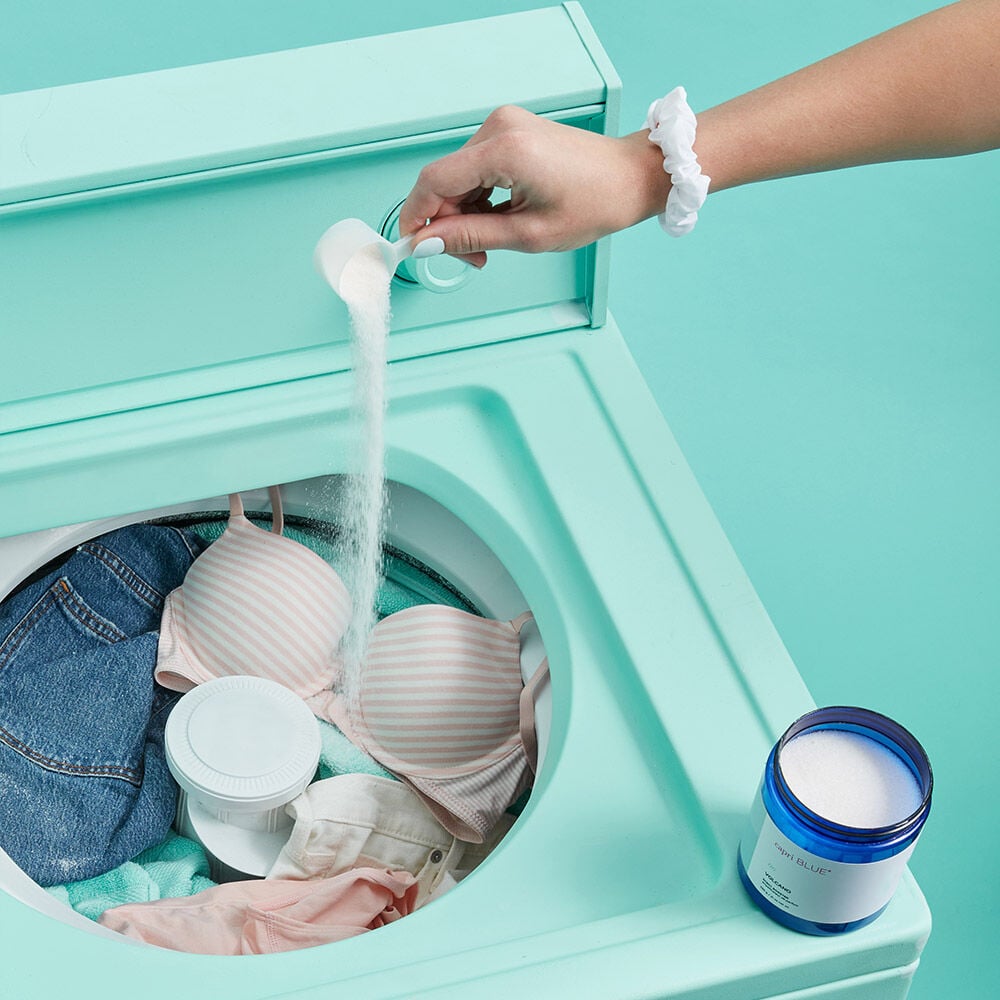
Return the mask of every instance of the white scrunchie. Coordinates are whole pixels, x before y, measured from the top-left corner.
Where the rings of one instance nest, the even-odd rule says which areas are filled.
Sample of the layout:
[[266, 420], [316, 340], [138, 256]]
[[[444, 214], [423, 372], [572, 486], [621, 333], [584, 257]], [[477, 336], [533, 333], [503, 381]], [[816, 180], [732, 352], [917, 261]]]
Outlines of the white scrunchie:
[[649, 130], [649, 141], [661, 148], [664, 156], [664, 171], [670, 174], [672, 183], [664, 212], [658, 216], [662, 228], [671, 236], [678, 237], [691, 231], [697, 221], [698, 213], [706, 198], [711, 178], [702, 173], [693, 149], [696, 132], [696, 118], [687, 102], [687, 95], [684, 87], [677, 87], [668, 94], [651, 104], [647, 115], [646, 126]]

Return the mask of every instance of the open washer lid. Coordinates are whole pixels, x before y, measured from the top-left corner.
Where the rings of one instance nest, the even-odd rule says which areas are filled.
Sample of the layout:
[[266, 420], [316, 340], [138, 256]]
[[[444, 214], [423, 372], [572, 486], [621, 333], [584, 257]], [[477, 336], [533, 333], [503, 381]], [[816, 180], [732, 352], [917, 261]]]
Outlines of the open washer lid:
[[[0, 435], [348, 370], [349, 363], [347, 311], [312, 270], [311, 252], [320, 234], [337, 219], [359, 217], [379, 229], [406, 195], [423, 165], [462, 145], [496, 106], [514, 102], [540, 114], [599, 132], [615, 131], [620, 83], [577, 3], [439, 27], [2, 96], [0, 106], [0, 303], [5, 362], [0, 368]], [[497, 253], [488, 270], [447, 294], [430, 294], [420, 286], [394, 287], [391, 361], [604, 323], [608, 247], [603, 243], [574, 253], [533, 256]], [[449, 66], [447, 75], [426, 70], [406, 74], [416, 52], [420, 67]]]

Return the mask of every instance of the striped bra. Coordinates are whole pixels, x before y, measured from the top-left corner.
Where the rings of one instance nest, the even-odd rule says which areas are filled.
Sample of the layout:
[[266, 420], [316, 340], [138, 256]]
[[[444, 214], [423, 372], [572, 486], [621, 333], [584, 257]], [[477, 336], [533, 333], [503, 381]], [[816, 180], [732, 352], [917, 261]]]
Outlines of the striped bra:
[[413, 789], [447, 830], [460, 839], [481, 844], [503, 812], [528, 785], [535, 766], [534, 688], [548, 674], [546, 661], [524, 686], [520, 666], [520, 631], [530, 612], [512, 621], [489, 620], [449, 606], [421, 605], [398, 611], [379, 622], [371, 632], [355, 704], [349, 708], [338, 688], [343, 666], [337, 649], [351, 618], [351, 598], [337, 572], [316, 553], [284, 535], [279, 492], [271, 488], [274, 521], [270, 532], [253, 525], [245, 516], [239, 494], [230, 496], [230, 518], [224, 534], [192, 564], [181, 586], [168, 595], [161, 625], [155, 679], [170, 690], [186, 691], [211, 678], [230, 675], [256, 675], [279, 681], [304, 698], [316, 715], [339, 726], [351, 739]]

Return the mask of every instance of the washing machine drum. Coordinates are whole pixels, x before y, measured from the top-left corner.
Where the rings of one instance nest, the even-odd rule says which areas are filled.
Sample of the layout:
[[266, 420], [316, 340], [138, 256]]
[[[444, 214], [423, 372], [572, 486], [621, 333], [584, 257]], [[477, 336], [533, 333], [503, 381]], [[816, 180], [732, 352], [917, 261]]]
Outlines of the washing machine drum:
[[[71, 753], [48, 742], [41, 752], [14, 746], [5, 738], [3, 748], [31, 779], [8, 782], [20, 795], [5, 794], [4, 856], [0, 869], [4, 888], [38, 906], [42, 901], [24, 875], [45, 886], [70, 884], [102, 874], [168, 837], [173, 820], [188, 816], [184, 799], [180, 811], [163, 753], [163, 729], [173, 695], [151, 681], [164, 598], [181, 586], [188, 570], [224, 534], [228, 518], [226, 500], [218, 497], [1, 540], [0, 612], [15, 620], [3, 646], [11, 660], [19, 652], [23, 667], [40, 648], [41, 632], [32, 626], [49, 605], [57, 606], [71, 638], [70, 659], [54, 657], [34, 667], [52, 674], [33, 689], [45, 691], [48, 705], [72, 705], [70, 732], [80, 744]], [[546, 659], [537, 628], [514, 581], [495, 555], [465, 524], [423, 493], [390, 483], [392, 521], [384, 549], [384, 579], [376, 609], [380, 618], [430, 604], [447, 607], [450, 614], [481, 620], [518, 614], [528, 623], [513, 666], [517, 680], [537, 676]], [[344, 560], [334, 498], [344, 481], [338, 476], [284, 486], [284, 536], [309, 548], [327, 568]], [[248, 518], [260, 528], [271, 528], [273, 516], [264, 490], [245, 493]], [[461, 839], [496, 845], [493, 828], [503, 835], [513, 822], [513, 813], [498, 823], [498, 815]], [[34, 710], [34, 729], [61, 731], [66, 718]], [[503, 811], [524, 789], [524, 767], [504, 789]], [[95, 592], [111, 589], [112, 610], [82, 594], [89, 582]], [[76, 823], [61, 815], [36, 815], [56, 801], [72, 811]], [[79, 849], [84, 818], [96, 831], [84, 851]], [[134, 760], [107, 744], [132, 741]], [[52, 790], [61, 780], [77, 790], [75, 799]], [[37, 758], [40, 752], [50, 761], [73, 759], [70, 771]], [[67, 840], [66, 845], [38, 835], [41, 828]], [[547, 702], [542, 699], [542, 731], [547, 733]], [[425, 804], [437, 805], [419, 786]], [[116, 807], [104, 799], [117, 792]], [[476, 863], [470, 853], [462, 871]], [[191, 824], [180, 822], [180, 829], [190, 834]], [[81, 653], [81, 636], [91, 641]], [[227, 873], [221, 863], [212, 874]]]

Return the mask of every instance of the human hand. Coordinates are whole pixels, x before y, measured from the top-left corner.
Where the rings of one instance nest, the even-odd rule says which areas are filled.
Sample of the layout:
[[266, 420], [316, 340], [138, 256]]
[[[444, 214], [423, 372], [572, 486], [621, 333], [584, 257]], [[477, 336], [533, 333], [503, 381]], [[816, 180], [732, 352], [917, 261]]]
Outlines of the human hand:
[[[401, 234], [419, 233], [418, 243], [431, 236], [443, 238], [446, 251], [480, 267], [486, 263], [486, 250], [505, 248], [532, 253], [574, 249], [661, 212], [670, 188], [669, 176], [664, 173], [662, 153], [640, 132], [618, 139], [549, 121], [516, 106], [504, 106], [493, 112], [462, 148], [424, 167], [400, 212]], [[494, 206], [489, 200], [495, 188], [510, 191], [509, 200]]]

